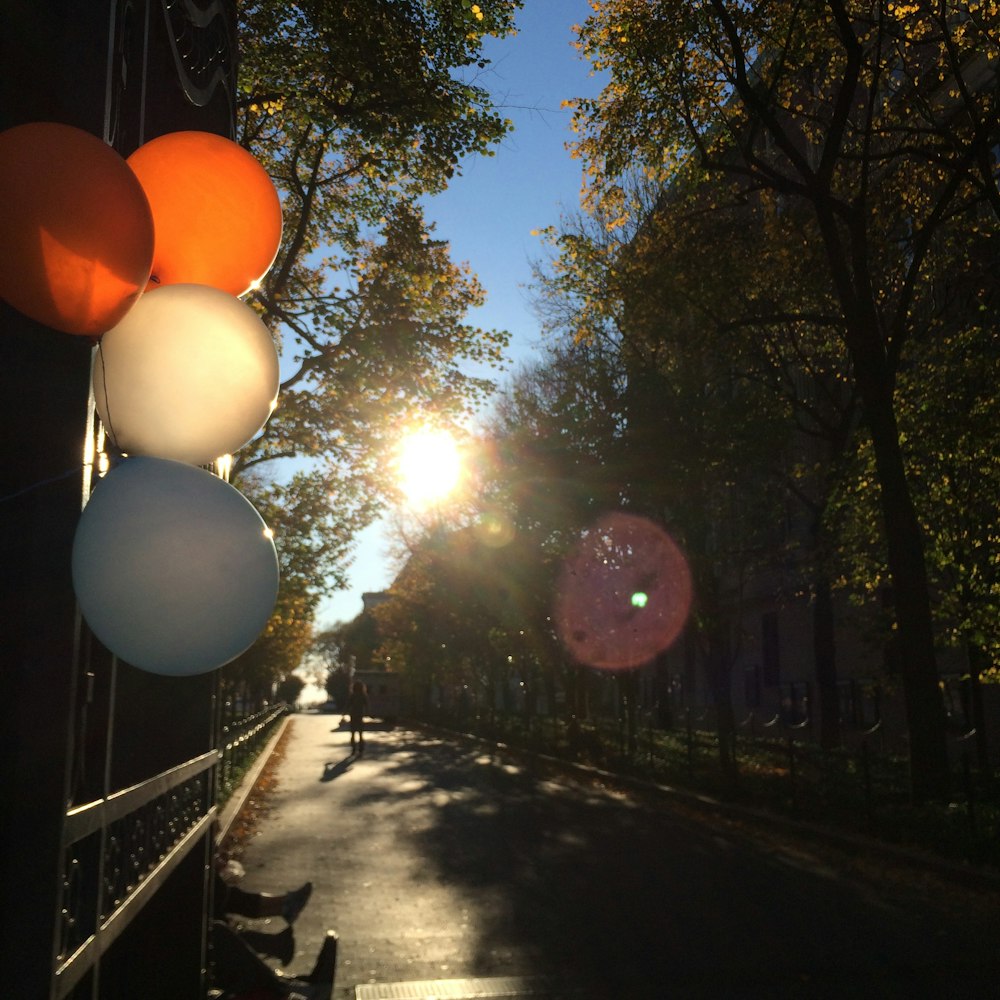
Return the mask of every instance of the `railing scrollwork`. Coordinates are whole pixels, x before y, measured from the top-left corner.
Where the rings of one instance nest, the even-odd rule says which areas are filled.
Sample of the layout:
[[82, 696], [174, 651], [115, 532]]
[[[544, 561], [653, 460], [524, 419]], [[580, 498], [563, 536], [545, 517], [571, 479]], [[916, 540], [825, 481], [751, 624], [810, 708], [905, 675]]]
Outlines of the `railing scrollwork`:
[[199, 841], [214, 816], [212, 771], [220, 759], [219, 751], [212, 751], [108, 797], [72, 809], [67, 813], [63, 839], [63, 869], [59, 907], [60, 921], [55, 998], [66, 997], [98, 956], [106, 950], [153, 891]]
[[221, 0], [216, 0], [200, 5], [192, 0], [161, 0], [171, 49], [179, 81], [188, 100], [202, 108], [210, 102], [220, 86], [226, 91], [231, 103], [235, 96], [236, 48], [232, 28]]

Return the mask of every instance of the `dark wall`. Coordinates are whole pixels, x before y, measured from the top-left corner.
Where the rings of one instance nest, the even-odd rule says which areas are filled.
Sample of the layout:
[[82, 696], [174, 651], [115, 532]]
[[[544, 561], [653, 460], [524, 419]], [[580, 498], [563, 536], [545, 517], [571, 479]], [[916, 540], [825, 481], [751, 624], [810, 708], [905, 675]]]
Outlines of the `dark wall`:
[[[6, 954], [11, 955], [25, 996], [47, 997], [55, 914], [59, 845], [64, 809], [73, 672], [75, 603], [70, 583], [69, 552], [81, 501], [81, 458], [89, 382], [90, 344], [84, 339], [46, 330], [0, 302], [0, 651], [0, 737], [3, 741], [2, 836], [0, 860], [5, 905], [0, 908]], [[99, 134], [102, 127], [103, 87], [107, 21], [96, 14], [101, 5], [17, 1], [4, 3], [0, 33], [0, 128], [37, 120], [58, 120]]]
[[[48, 330], [0, 302], [0, 885], [2, 890], [0, 938], [6, 959], [0, 994], [36, 998], [49, 996], [61, 866], [61, 830], [67, 803], [88, 801], [204, 752], [213, 746], [213, 678], [157, 679], [123, 664], [113, 671], [111, 658], [78, 623], [70, 573], [71, 546], [82, 498], [82, 469], [92, 344], [84, 338]], [[232, 135], [231, 95], [220, 75], [226, 67], [183, 80], [177, 70], [171, 41], [188, 28], [159, 0], [5, 0], [0, 7], [0, 129], [35, 120], [72, 124], [110, 141], [124, 155], [162, 132], [191, 128]], [[142, 941], [157, 939], [147, 924], [173, 919], [195, 905], [194, 926], [205, 901], [186, 864], [181, 887], [171, 886], [143, 919]], [[196, 0], [197, 6], [222, 10], [211, 30], [233, 29], [234, 0]], [[191, 28], [193, 41], [208, 53], [214, 43]], [[156, 993], [126, 985], [123, 995], [153, 997]], [[114, 947], [129, 947], [125, 936]]]

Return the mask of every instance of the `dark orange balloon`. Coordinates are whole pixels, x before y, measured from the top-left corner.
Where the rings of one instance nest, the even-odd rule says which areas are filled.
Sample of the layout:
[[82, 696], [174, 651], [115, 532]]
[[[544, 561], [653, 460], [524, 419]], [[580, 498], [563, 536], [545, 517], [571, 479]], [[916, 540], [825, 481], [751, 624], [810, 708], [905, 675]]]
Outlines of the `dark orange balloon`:
[[127, 159], [149, 199], [154, 218], [155, 242], [151, 286], [186, 283], [208, 285], [237, 296], [244, 294], [267, 273], [279, 249], [282, 228], [281, 205], [276, 191], [266, 171], [252, 155], [231, 140], [211, 133], [187, 131], [165, 134], [141, 146]]
[[40, 122], [15, 126], [0, 133], [0, 239], [0, 296], [22, 313], [50, 327], [69, 333], [96, 336], [115, 325], [129, 310], [148, 282], [153, 252], [153, 225], [149, 205], [139, 183], [121, 156], [97, 137], [80, 129], [58, 123]]

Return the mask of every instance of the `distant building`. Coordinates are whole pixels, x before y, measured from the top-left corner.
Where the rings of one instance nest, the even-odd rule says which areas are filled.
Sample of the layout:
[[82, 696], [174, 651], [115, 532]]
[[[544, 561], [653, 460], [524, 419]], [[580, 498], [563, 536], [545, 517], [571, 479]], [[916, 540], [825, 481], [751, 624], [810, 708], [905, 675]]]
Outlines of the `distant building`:
[[354, 672], [354, 679], [362, 681], [366, 685], [369, 699], [369, 715], [391, 724], [399, 718], [401, 706], [401, 675], [384, 670], [362, 670]]
[[390, 598], [388, 592], [367, 592], [362, 594], [363, 612], [369, 612], [379, 605], [384, 603]]

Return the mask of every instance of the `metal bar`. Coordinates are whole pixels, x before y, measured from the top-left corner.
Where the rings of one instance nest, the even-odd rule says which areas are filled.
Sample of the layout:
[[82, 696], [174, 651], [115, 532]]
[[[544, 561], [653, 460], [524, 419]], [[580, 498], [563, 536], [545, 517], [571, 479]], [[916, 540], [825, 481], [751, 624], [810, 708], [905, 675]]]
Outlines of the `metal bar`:
[[54, 979], [55, 986], [53, 996], [54, 1000], [64, 1000], [86, 973], [109, 948], [211, 826], [215, 819], [216, 810], [214, 806], [192, 827], [148, 874], [139, 886], [111, 913], [94, 934], [69, 957], [56, 971]]
[[125, 816], [168, 791], [218, 763], [220, 756], [219, 750], [212, 750], [129, 788], [118, 791], [108, 797], [75, 808], [67, 812], [63, 835], [63, 846], [67, 847], [101, 828]]

